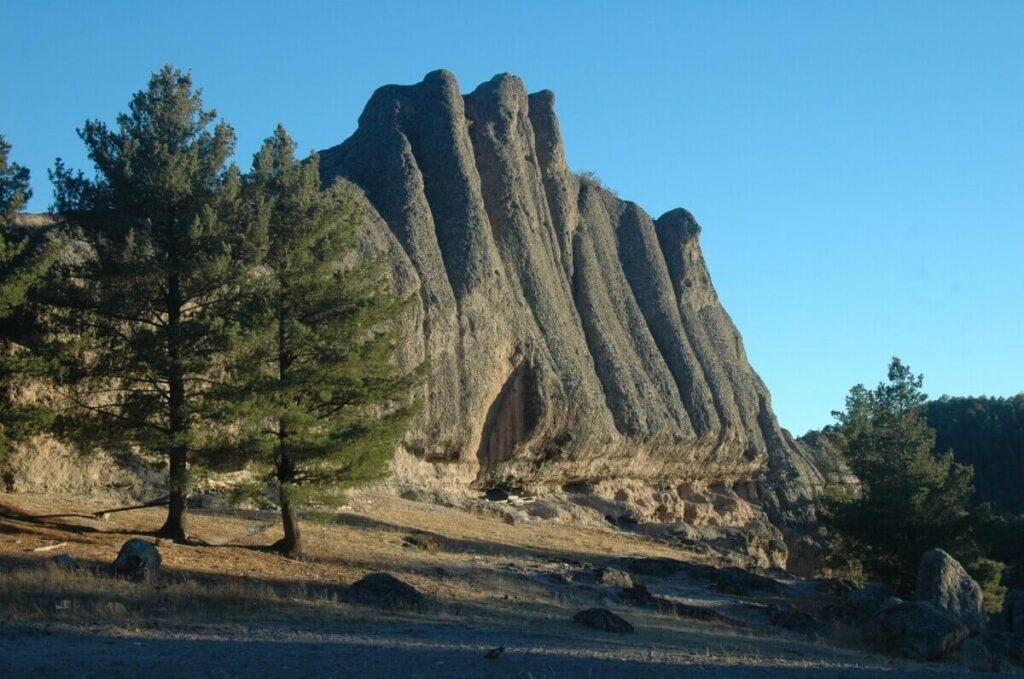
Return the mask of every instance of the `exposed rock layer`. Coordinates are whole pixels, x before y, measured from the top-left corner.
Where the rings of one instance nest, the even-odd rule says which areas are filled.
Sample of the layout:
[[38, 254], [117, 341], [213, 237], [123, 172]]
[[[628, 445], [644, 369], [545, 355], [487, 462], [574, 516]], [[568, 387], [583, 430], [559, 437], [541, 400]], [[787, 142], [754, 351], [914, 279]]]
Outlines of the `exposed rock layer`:
[[809, 496], [826, 477], [812, 451], [780, 429], [772, 412], [768, 391], [748, 363], [738, 331], [719, 302], [698, 245], [700, 227], [686, 210], [676, 209], [654, 220], [639, 207], [569, 172], [551, 92], [528, 95], [520, 78], [501, 74], [464, 97], [450, 72], [436, 71], [414, 86], [384, 86], [372, 96], [351, 139], [320, 154], [324, 185], [344, 177], [364, 190], [379, 246], [395, 253], [396, 276], [421, 295], [420, 316], [414, 321], [408, 359], [430, 359], [424, 413], [407, 436], [395, 470], [400, 474], [428, 474], [435, 482], [459, 485], [557, 485], [632, 480], [656, 484], [691, 483], [737, 485], [749, 501], [761, 498], [776, 523], [797, 525], [814, 519]]

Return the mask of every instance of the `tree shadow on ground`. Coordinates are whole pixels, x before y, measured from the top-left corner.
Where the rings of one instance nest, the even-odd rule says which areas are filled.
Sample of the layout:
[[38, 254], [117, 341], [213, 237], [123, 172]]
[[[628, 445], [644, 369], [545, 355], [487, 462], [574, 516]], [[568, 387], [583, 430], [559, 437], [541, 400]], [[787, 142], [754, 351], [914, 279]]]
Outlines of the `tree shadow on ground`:
[[[372, 634], [339, 634], [316, 638], [157, 638], [106, 633], [72, 633], [40, 634], [36, 629], [5, 626], [0, 645], [6, 671], [13, 676], [88, 676], [121, 677], [148, 676], [156, 670], [160, 676], [194, 678], [198, 672], [208, 676], [258, 676], [463, 677], [491, 676], [526, 677], [653, 677], [698, 675], [714, 677], [845, 677], [856, 679], [878, 676], [882, 666], [801, 667], [797, 662], [780, 666], [750, 661], [735, 662], [709, 654], [695, 653], [625, 653], [620, 649], [564, 641], [560, 646], [542, 645], [528, 635], [515, 640], [486, 631], [461, 631], [454, 637], [449, 630], [414, 631], [402, 626], [387, 626]], [[917, 671], [915, 676], [949, 676], [949, 671]], [[494, 660], [485, 657], [489, 649], [504, 648]]]

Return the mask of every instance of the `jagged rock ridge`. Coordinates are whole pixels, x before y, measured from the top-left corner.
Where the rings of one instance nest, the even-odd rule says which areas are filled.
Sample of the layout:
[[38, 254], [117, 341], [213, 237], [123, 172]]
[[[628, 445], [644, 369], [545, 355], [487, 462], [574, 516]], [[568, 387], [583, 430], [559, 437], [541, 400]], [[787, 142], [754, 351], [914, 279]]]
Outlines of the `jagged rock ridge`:
[[385, 86], [372, 95], [351, 138], [320, 154], [324, 185], [343, 178], [364, 191], [375, 249], [390, 251], [401, 288], [419, 293], [422, 305], [409, 325], [408, 360], [430, 359], [423, 414], [405, 439], [396, 473], [427, 474], [434, 482], [468, 485], [558, 485], [630, 480], [664, 486], [682, 482], [743, 488], [748, 499], [760, 498], [778, 524], [809, 521], [810, 486], [826, 478], [809, 451], [780, 428], [771, 409], [769, 392], [748, 363], [739, 333], [718, 300], [699, 247], [700, 228], [690, 213], [677, 208], [654, 220], [638, 206], [573, 175], [568, 168], [551, 91], [528, 95], [519, 77], [501, 74], [463, 97], [452, 73], [436, 70], [415, 86]]

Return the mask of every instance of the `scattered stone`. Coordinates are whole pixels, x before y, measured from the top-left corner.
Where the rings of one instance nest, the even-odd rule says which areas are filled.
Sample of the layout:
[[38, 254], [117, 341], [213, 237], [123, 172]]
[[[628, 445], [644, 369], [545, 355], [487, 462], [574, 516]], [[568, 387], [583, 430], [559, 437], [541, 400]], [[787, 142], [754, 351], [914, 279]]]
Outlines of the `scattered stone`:
[[368, 574], [350, 586], [351, 593], [362, 602], [386, 608], [399, 609], [419, 608], [424, 604], [425, 598], [420, 592], [410, 585], [385, 572], [377, 572]]
[[127, 578], [133, 582], [149, 581], [159, 579], [162, 559], [159, 552], [154, 544], [138, 538], [132, 538], [123, 544], [116, 559], [112, 565], [112, 571], [115, 576]]
[[624, 571], [615, 568], [608, 567], [599, 569], [597, 574], [599, 582], [604, 585], [628, 589], [634, 587], [634, 581], [631, 575]]
[[505, 650], [503, 646], [493, 648], [489, 649], [484, 655], [484, 659], [492, 660], [496, 659], [501, 656], [504, 651]]
[[52, 557], [51, 562], [61, 569], [68, 571], [74, 571], [80, 567], [74, 558], [67, 554], [62, 553]]
[[926, 601], [960, 619], [973, 634], [979, 633], [984, 627], [986, 615], [983, 605], [983, 595], [980, 585], [971, 578], [959, 563], [945, 551], [936, 548], [928, 551], [921, 558], [918, 569], [916, 596], [917, 600]]
[[425, 551], [429, 553], [436, 553], [441, 551], [441, 546], [439, 541], [436, 536], [426, 533], [417, 532], [407, 535], [403, 540], [403, 545], [409, 547], [417, 548]]
[[578, 612], [574, 617], [574, 621], [578, 624], [595, 629], [619, 634], [634, 633], [635, 629], [628, 621], [606, 609], [602, 608], [593, 608]]
[[905, 602], [895, 598], [891, 598], [885, 602], [865, 635], [884, 650], [889, 653], [917, 660], [938, 660], [953, 652], [968, 635], [970, 630], [955, 616], [925, 601], [911, 601]]

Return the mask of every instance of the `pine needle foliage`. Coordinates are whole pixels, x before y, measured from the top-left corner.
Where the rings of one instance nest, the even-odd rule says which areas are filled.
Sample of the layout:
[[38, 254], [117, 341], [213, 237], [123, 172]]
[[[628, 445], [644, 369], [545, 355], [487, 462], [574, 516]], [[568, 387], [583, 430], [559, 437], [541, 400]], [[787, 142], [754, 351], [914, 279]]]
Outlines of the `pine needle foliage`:
[[338, 186], [321, 192], [317, 155], [301, 163], [295, 159], [295, 144], [280, 125], [255, 156], [252, 170], [245, 178], [245, 199], [265, 245], [245, 323], [246, 333], [238, 344], [232, 368], [236, 381], [235, 397], [228, 399], [244, 424], [245, 449], [255, 452], [256, 460], [270, 468], [280, 496], [286, 538], [276, 547], [293, 556], [301, 556], [302, 548], [295, 508], [308, 502], [329, 503], [340, 501], [346, 488], [385, 477], [389, 459], [416, 409], [409, 393], [420, 378], [420, 370], [403, 370], [396, 361], [399, 319], [410, 302], [391, 294], [382, 262], [359, 256], [357, 237], [362, 215], [354, 195]]
[[217, 383], [216, 374], [233, 334], [252, 245], [238, 218], [240, 174], [228, 161], [234, 151], [235, 135], [230, 125], [216, 121], [216, 111], [204, 110], [200, 91], [193, 89], [191, 75], [165, 65], [130, 102], [128, 112], [118, 116], [116, 130], [97, 120], [89, 120], [78, 132], [96, 169], [93, 177], [68, 170], [59, 159], [50, 176], [55, 185], [55, 210], [76, 254], [64, 263], [60, 305], [65, 311], [62, 336], [78, 338], [65, 347], [74, 386], [69, 393], [77, 420], [75, 429], [94, 445], [131, 444], [168, 455], [170, 511], [161, 533], [179, 541], [188, 538], [185, 517], [189, 457], [198, 444], [197, 425], [203, 420], [206, 396]]
[[902, 595], [913, 592], [918, 561], [925, 551], [939, 546], [967, 565], [980, 556], [969, 508], [972, 492], [972, 469], [956, 463], [951, 452], [935, 453], [935, 432], [926, 422], [924, 408], [928, 398], [922, 391], [923, 378], [895, 357], [888, 368], [888, 380], [870, 391], [860, 384], [852, 388], [846, 399], [846, 411], [832, 413], [837, 422], [825, 431], [860, 480], [860, 489], [837, 490], [823, 500], [821, 516], [823, 523], [838, 534], [848, 553], [861, 561], [866, 575], [894, 586]]

